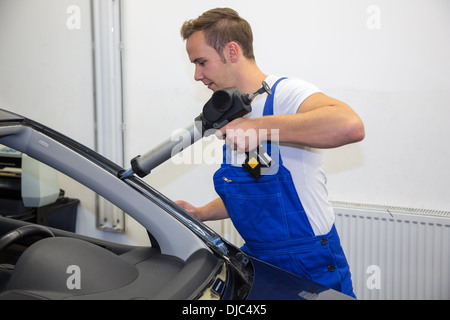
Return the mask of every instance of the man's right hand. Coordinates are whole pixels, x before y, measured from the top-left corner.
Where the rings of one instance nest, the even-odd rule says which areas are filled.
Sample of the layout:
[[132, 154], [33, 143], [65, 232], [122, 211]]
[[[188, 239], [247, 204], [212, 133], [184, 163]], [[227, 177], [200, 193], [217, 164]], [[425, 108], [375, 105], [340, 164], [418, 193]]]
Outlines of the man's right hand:
[[213, 220], [219, 220], [229, 218], [228, 214], [222, 201], [219, 197], [218, 199], [212, 201], [206, 205], [202, 207], [196, 207], [189, 203], [183, 200], [178, 200], [174, 202], [195, 218], [201, 222]]
[[183, 200], [178, 200], [174, 202], [186, 211], [193, 216], [198, 220], [202, 221], [202, 219], [200, 217], [199, 210], [198, 208]]

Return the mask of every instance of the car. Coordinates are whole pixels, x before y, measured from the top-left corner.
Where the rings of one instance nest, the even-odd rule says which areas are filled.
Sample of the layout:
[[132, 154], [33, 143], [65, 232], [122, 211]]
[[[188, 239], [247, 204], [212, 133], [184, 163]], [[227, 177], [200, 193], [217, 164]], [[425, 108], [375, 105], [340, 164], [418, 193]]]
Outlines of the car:
[[[11, 150], [12, 163], [20, 155], [27, 156], [61, 174], [72, 178], [121, 209], [146, 229], [151, 244], [147, 246], [125, 244], [78, 234], [69, 228], [61, 228], [37, 221], [0, 216], [0, 300], [12, 299], [97, 300], [135, 299], [158, 300], [245, 300], [262, 299], [266, 300], [349, 299], [346, 295], [268, 264], [249, 255], [224, 239], [205, 224], [197, 220], [168, 198], [136, 176], [120, 179], [124, 169], [96, 152], [66, 136], [37, 122], [4, 109], [0, 109], [0, 144]], [[49, 188], [46, 201], [31, 199], [37, 207], [56, 199], [60, 191]]]

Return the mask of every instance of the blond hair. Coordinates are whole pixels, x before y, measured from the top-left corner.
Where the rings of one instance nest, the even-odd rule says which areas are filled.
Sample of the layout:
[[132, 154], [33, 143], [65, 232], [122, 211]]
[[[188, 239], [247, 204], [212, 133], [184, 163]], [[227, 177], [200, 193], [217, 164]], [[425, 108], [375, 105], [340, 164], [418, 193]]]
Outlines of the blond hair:
[[247, 59], [255, 60], [253, 49], [253, 33], [250, 25], [245, 19], [241, 18], [235, 10], [228, 8], [217, 8], [205, 12], [196, 19], [185, 21], [182, 26], [180, 32], [183, 39], [186, 40], [194, 33], [198, 31], [203, 30], [207, 44], [215, 49], [224, 61], [223, 51], [227, 43], [234, 41], [239, 44], [242, 49], [243, 54]]

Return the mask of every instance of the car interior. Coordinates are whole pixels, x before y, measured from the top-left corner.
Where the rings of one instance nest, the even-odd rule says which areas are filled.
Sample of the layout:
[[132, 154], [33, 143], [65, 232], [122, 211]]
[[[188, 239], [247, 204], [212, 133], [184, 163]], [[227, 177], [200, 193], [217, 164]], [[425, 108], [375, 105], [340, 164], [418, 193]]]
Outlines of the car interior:
[[[207, 288], [211, 287], [218, 278], [225, 282], [227, 273], [224, 261], [178, 219], [166, 211], [167, 201], [154, 190], [144, 190], [139, 181], [121, 182], [116, 173], [120, 168], [101, 159], [97, 159], [86, 149], [69, 140], [60, 141], [58, 136], [47, 128], [42, 132], [29, 123], [22, 126], [23, 120], [15, 123], [0, 124], [0, 143], [18, 154], [14, 156], [1, 156], [0, 165], [0, 299], [194, 299], [204, 297]], [[27, 193], [24, 188], [32, 183], [23, 183], [27, 171], [23, 167], [25, 156], [58, 171], [57, 176], [77, 177], [77, 181], [108, 200], [117, 200], [117, 206], [142, 224], [147, 231], [151, 245], [139, 246], [117, 243], [76, 234], [74, 225], [73, 208], [80, 205], [79, 200], [73, 198], [69, 191], [57, 187], [38, 186], [38, 196]], [[220, 298], [221, 293], [209, 290], [206, 297]], [[46, 172], [42, 176], [49, 178], [53, 173]], [[64, 212], [58, 220], [57, 211]], [[114, 184], [114, 188], [106, 187]]]
[[[136, 247], [112, 243], [100, 240], [77, 236], [61, 230], [47, 228], [37, 225], [30, 225], [23, 223], [23, 227], [16, 227], [22, 223], [6, 218], [0, 218], [0, 234], [4, 235], [22, 228], [30, 227], [30, 231], [27, 237], [16, 239], [0, 250], [0, 299], [165, 299], [194, 299], [201, 295], [202, 291], [215, 274], [220, 272], [223, 263], [206, 249], [198, 250], [185, 261], [177, 257], [162, 254], [158, 248], [150, 247]], [[67, 272], [70, 266], [77, 266], [80, 271], [79, 288], [71, 288], [68, 283], [71, 274]]]

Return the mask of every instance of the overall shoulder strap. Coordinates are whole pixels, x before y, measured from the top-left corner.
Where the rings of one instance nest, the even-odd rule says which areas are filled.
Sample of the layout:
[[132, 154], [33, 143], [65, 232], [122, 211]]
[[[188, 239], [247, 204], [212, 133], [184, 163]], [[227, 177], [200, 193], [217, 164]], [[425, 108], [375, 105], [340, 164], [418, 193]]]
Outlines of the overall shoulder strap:
[[288, 78], [286, 77], [282, 77], [275, 82], [271, 89], [272, 92], [270, 96], [269, 94], [268, 96], [265, 103], [263, 112], [263, 116], [272, 115], [273, 115], [273, 104], [274, 100], [275, 92], [277, 85], [283, 80]]

